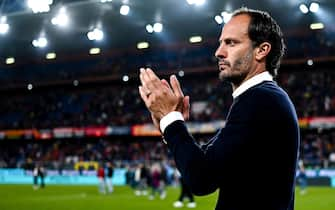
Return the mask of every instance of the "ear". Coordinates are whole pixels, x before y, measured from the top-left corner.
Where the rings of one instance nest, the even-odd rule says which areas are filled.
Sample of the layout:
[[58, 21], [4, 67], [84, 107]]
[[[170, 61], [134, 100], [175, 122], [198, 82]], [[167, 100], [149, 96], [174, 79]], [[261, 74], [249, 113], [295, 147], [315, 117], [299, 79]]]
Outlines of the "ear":
[[256, 53], [255, 57], [257, 61], [260, 61], [266, 57], [269, 53], [271, 49], [271, 44], [268, 42], [264, 42], [262, 43], [257, 47], [256, 48]]

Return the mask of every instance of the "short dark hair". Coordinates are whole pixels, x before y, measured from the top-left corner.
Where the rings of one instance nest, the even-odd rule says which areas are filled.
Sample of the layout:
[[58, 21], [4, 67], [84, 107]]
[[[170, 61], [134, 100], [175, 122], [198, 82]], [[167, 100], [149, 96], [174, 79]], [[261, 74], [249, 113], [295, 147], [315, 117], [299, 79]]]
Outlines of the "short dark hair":
[[281, 60], [284, 55], [286, 48], [283, 37], [283, 34], [279, 26], [275, 20], [268, 13], [264, 11], [250, 9], [246, 7], [243, 7], [233, 12], [232, 17], [244, 14], [248, 15], [251, 18], [248, 29], [248, 35], [252, 42], [253, 47], [257, 47], [264, 42], [269, 42], [271, 45], [271, 49], [266, 59], [266, 69], [271, 75], [276, 76], [280, 65]]

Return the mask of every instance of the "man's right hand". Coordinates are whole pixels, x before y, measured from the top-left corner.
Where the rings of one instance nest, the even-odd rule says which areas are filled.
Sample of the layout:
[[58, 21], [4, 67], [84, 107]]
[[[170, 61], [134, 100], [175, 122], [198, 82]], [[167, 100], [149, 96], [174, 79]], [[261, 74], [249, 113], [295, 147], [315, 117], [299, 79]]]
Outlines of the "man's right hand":
[[[185, 121], [189, 119], [190, 113], [190, 105], [189, 101], [190, 97], [189, 96], [185, 96], [184, 95], [183, 100], [179, 105], [178, 103], [177, 110], [175, 110], [181, 112], [185, 120]], [[171, 76], [170, 79], [170, 84], [164, 79], [161, 80], [164, 85], [169, 88], [173, 90], [173, 92], [178, 91], [179, 91], [180, 94], [183, 95], [183, 93], [180, 87], [180, 84], [176, 77]], [[160, 128], [159, 119], [155, 118], [155, 117], [152, 112], [151, 115], [151, 116], [153, 123], [158, 130], [160, 130]], [[170, 85], [171, 83], [171, 87]]]
[[140, 72], [141, 87], [139, 85], [139, 92], [146, 106], [149, 110], [152, 116], [153, 122], [158, 129], [159, 127], [159, 123], [161, 119], [169, 113], [173, 111], [181, 112], [185, 120], [189, 119], [190, 106], [189, 101], [189, 96], [184, 96], [180, 84], [175, 75], [170, 75], [170, 84], [165, 80], [159, 79], [157, 75], [149, 68], [145, 69], [141, 67]]
[[[179, 82], [175, 76], [173, 74], [170, 78], [170, 82], [171, 88], [176, 95], [180, 95], [184, 98], [183, 99], [178, 105], [177, 108], [176, 112], [177, 111], [181, 112], [185, 120], [189, 120], [190, 104], [189, 102], [190, 98], [189, 96], [184, 96]], [[163, 79], [162, 82], [164, 84], [170, 87], [167, 81]]]

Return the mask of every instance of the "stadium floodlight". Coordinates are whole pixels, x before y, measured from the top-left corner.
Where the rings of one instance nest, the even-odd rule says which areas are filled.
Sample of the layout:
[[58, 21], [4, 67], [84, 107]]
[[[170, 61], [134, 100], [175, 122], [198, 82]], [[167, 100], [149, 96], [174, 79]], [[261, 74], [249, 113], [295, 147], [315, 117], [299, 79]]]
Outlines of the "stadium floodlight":
[[88, 39], [90, 40], [94, 40], [98, 41], [102, 40], [104, 35], [102, 30], [101, 30], [97, 28], [96, 28], [93, 30], [88, 32], [87, 35]]
[[137, 44], [137, 48], [140, 49], [145, 49], [149, 47], [149, 43], [147, 42], [140, 42]]
[[189, 5], [190, 5], [194, 4], [194, 0], [186, 0]]
[[178, 72], [178, 75], [179, 77], [183, 77], [185, 73], [183, 72], [185, 71], [181, 70]]
[[302, 13], [304, 14], [308, 13], [309, 9], [308, 8], [305, 4], [300, 4], [299, 8]]
[[128, 82], [129, 80], [129, 76], [128, 75], [124, 75], [122, 78], [122, 79], [124, 82]]
[[127, 5], [122, 5], [120, 8], [120, 14], [123, 15], [128, 15], [129, 13], [130, 7]]
[[312, 59], [308, 59], [307, 61], [307, 65], [312, 66], [314, 63]]
[[198, 43], [202, 41], [202, 37], [200, 36], [193, 36], [189, 38], [189, 42], [192, 43]]
[[63, 26], [67, 26], [69, 22], [69, 19], [67, 15], [64, 6], [56, 16], [52, 18], [51, 23], [54, 25]]
[[313, 2], [310, 4], [309, 10], [314, 13], [316, 13], [319, 9], [319, 3]]
[[154, 31], [153, 26], [151, 24], [147, 24], [146, 27], [147, 32], [149, 33], [153, 33]]
[[13, 57], [8, 57], [10, 58], [6, 58], [6, 64], [8, 65], [16, 63], [15, 62], [15, 58]]
[[39, 13], [48, 12], [50, 9], [50, 5], [52, 5], [53, 1], [54, 0], [28, 0], [27, 3], [28, 7], [32, 9], [33, 13]]
[[231, 19], [232, 15], [231, 13], [225, 11], [224, 10], [221, 14], [223, 18], [223, 22], [226, 23]]
[[79, 81], [78, 80], [74, 80], [73, 83], [74, 86], [78, 86], [79, 85]]
[[324, 28], [324, 24], [322, 23], [314, 23], [310, 24], [310, 29], [315, 30], [319, 30]]
[[99, 54], [101, 52], [100, 48], [91, 48], [89, 52], [91, 54]]
[[28, 84], [27, 87], [28, 90], [32, 90], [33, 89], [33, 85], [32, 84]]
[[51, 60], [51, 59], [55, 59], [56, 57], [56, 53], [52, 52], [51, 53], [47, 53], [46, 55], [46, 59]]
[[204, 4], [206, 0], [187, 0], [187, 3], [190, 5], [203, 5]]
[[9, 29], [9, 25], [7, 23], [7, 18], [6, 16], [2, 16], [0, 20], [0, 34], [5, 34], [7, 33]]
[[9, 25], [6, 23], [0, 23], [0, 34], [6, 34], [7, 33], [9, 29]]
[[33, 46], [35, 47], [42, 48], [46, 47], [48, 42], [46, 38], [44, 37], [39, 37], [38, 39], [34, 39], [32, 42]]
[[223, 23], [223, 19], [222, 16], [218, 15], [216, 15], [214, 19], [215, 19], [215, 20], [219, 25]]
[[7, 16], [1, 16], [0, 21], [2, 23], [8, 22], [7, 21]]
[[162, 23], [158, 23], [158, 22], [154, 24], [153, 27], [154, 32], [159, 33], [163, 30], [163, 26]]

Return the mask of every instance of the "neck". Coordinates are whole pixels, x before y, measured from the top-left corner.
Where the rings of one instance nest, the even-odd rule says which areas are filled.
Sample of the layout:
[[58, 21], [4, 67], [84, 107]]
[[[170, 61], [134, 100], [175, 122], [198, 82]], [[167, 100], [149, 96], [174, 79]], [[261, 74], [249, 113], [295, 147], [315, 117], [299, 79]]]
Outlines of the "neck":
[[234, 91], [242, 84], [246, 81], [258, 74], [259, 74], [266, 71], [265, 66], [266, 65], [261, 65], [263, 66], [259, 66], [254, 69], [255, 70], [249, 71], [249, 72], [241, 82], [235, 83], [231, 83], [232, 85], [233, 92]]

